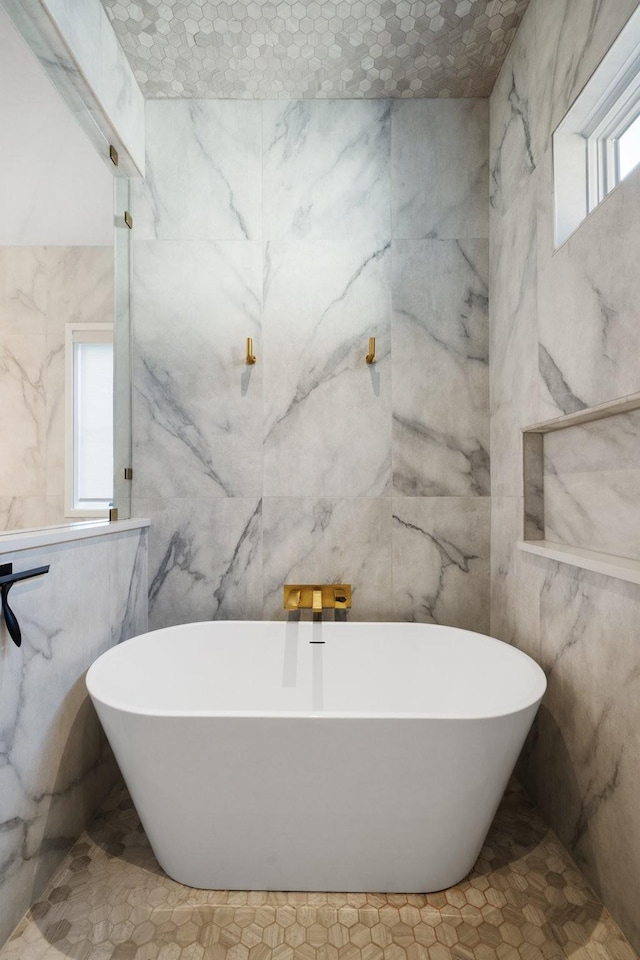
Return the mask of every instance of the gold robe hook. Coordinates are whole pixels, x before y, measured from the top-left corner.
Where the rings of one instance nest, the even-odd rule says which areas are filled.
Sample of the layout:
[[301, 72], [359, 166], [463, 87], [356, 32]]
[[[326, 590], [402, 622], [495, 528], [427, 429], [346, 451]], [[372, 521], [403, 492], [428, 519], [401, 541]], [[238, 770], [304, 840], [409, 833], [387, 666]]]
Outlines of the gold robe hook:
[[376, 350], [376, 337], [369, 337], [369, 352], [365, 358], [367, 364], [371, 364], [375, 362], [376, 358], [375, 354]]
[[246, 364], [251, 365], [255, 364], [257, 359], [253, 352], [253, 342], [251, 337], [247, 337], [246, 342]]

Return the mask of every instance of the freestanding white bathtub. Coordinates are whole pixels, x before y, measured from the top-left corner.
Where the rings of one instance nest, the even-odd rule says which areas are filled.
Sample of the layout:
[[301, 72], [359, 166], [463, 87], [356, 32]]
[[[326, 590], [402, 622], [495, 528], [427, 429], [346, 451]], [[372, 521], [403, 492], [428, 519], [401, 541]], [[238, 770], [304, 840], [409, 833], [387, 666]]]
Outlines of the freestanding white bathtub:
[[546, 687], [544, 672], [525, 654], [493, 638], [453, 628], [405, 623], [217, 622], [172, 627], [136, 637], [106, 652], [89, 668], [87, 686], [157, 858], [165, 872], [182, 883], [201, 888], [270, 890], [428, 892], [452, 886], [471, 871]]

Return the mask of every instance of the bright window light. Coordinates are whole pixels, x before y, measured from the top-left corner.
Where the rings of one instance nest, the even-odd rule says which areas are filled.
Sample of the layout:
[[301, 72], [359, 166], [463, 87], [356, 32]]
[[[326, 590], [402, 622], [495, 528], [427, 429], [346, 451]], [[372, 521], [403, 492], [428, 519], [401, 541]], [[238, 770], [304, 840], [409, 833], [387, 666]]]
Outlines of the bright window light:
[[113, 329], [111, 324], [66, 324], [67, 373], [66, 379], [67, 401], [67, 457], [66, 472], [67, 484], [65, 512], [67, 516], [98, 517], [106, 516], [113, 497], [114, 458], [113, 443]]
[[637, 165], [640, 161], [640, 116], [638, 116], [628, 127], [618, 139], [617, 143], [618, 157], [618, 176], [619, 180], [624, 179]]

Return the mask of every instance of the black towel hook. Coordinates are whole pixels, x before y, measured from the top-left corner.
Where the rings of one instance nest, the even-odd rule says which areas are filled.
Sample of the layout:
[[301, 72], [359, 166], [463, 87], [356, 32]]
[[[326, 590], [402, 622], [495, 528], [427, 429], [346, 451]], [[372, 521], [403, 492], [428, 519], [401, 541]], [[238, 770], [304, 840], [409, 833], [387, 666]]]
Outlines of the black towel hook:
[[13, 584], [19, 581], [30, 579], [48, 572], [51, 567], [47, 565], [20, 572], [13, 573], [13, 566], [11, 562], [7, 564], [0, 564], [0, 595], [2, 610], [9, 634], [17, 646], [21, 646], [22, 636], [18, 621], [8, 602], [8, 594]]

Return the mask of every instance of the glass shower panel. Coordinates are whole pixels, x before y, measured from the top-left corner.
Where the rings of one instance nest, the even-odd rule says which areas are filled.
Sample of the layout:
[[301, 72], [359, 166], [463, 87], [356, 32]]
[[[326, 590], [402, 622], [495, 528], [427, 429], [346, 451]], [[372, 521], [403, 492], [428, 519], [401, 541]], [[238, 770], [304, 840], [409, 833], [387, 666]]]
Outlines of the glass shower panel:
[[131, 518], [132, 416], [131, 369], [131, 277], [132, 255], [131, 231], [125, 220], [125, 212], [130, 210], [130, 181], [125, 178], [115, 178], [115, 244], [114, 255], [115, 269], [114, 386], [114, 505], [118, 510], [119, 519]]

